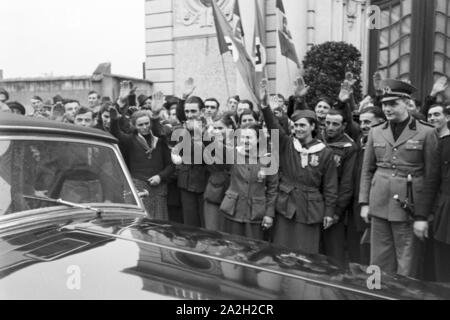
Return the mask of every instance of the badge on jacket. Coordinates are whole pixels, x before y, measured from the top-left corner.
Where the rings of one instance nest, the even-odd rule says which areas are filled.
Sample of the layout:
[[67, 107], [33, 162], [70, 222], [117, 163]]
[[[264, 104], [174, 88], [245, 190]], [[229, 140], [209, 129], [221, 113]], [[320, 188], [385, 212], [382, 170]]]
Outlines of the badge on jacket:
[[334, 160], [336, 164], [337, 167], [340, 167], [341, 166], [341, 162], [342, 160], [341, 156], [337, 155], [334, 155]]
[[319, 165], [319, 156], [317, 155], [311, 155], [311, 157], [310, 166], [314, 167], [318, 167]]

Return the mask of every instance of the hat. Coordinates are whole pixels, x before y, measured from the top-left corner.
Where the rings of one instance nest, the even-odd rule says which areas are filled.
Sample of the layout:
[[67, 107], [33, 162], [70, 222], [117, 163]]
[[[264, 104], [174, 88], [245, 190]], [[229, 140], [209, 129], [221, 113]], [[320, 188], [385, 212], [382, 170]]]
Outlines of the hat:
[[9, 93], [5, 90], [7, 89], [1, 88], [0, 89], [0, 94], [2, 94], [6, 97], [6, 101], [9, 100]]
[[144, 106], [145, 102], [149, 99], [152, 99], [151, 95], [150, 97], [149, 97], [143, 94], [139, 95], [137, 99], [140, 107]]
[[57, 104], [59, 102], [63, 103], [64, 102], [64, 98], [60, 95], [57, 95], [53, 97], [53, 104]]
[[105, 96], [101, 98], [101, 104], [107, 103], [111, 103], [112, 101], [110, 97]]
[[415, 87], [408, 83], [404, 81], [397, 80], [391, 79], [386, 79], [381, 81], [381, 88], [383, 89], [383, 93], [382, 102], [394, 101], [402, 98], [406, 98], [411, 99], [411, 95], [417, 91]]
[[316, 113], [311, 110], [298, 110], [291, 116], [291, 120], [294, 122], [298, 122], [297, 121], [304, 118], [311, 119], [317, 121], [317, 117]]
[[15, 102], [10, 102], [6, 103], [11, 110], [14, 109], [18, 110], [22, 115], [24, 115], [26, 114], [26, 110], [24, 106], [18, 102], [13, 101]]

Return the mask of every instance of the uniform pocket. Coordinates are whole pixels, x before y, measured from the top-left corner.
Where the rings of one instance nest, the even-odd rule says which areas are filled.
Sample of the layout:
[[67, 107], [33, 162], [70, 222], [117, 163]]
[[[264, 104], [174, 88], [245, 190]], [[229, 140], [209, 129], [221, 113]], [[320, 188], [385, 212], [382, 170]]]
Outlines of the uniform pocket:
[[219, 175], [213, 174], [210, 178], [206, 187], [204, 195], [205, 200], [211, 203], [220, 205], [223, 200], [225, 195], [225, 191], [229, 188], [229, 179], [224, 175]]
[[408, 141], [405, 146], [406, 150], [411, 151], [422, 151], [423, 149], [423, 141]]
[[265, 197], [253, 197], [252, 200], [252, 204], [251, 221], [262, 221], [266, 213], [266, 201]]
[[325, 205], [323, 197], [320, 193], [316, 192], [308, 192], [307, 195], [307, 206], [308, 224], [313, 224], [320, 223], [322, 222], [325, 215]]
[[236, 208], [236, 204], [239, 197], [239, 196], [236, 192], [227, 191], [220, 207], [220, 210], [226, 214], [230, 216], [234, 216], [235, 214]]
[[386, 143], [374, 143], [374, 148], [375, 154], [377, 159], [382, 159], [386, 153]]
[[285, 183], [281, 183], [279, 187], [279, 193], [277, 198], [276, 207], [276, 211], [284, 216], [289, 219], [293, 219], [293, 215], [290, 216], [288, 213], [288, 204], [290, 195], [294, 189], [295, 188]]

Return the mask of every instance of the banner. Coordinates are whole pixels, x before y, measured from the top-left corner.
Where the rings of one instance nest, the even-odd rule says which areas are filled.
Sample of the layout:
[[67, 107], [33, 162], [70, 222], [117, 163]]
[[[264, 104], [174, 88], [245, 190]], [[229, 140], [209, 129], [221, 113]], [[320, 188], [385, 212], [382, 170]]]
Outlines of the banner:
[[292, 36], [288, 26], [288, 22], [282, 0], [277, 0], [276, 5], [278, 21], [278, 26], [277, 26], [280, 45], [281, 53], [282, 55], [291, 60], [297, 64], [298, 68], [300, 68], [300, 63], [296, 51]]
[[[218, 6], [216, 1], [212, 1], [212, 6], [216, 31], [219, 44], [220, 53], [223, 54], [229, 51], [231, 52], [234, 62], [246, 86], [252, 95], [251, 100], [258, 101], [255, 94], [256, 90], [255, 83], [255, 70], [252, 59], [249, 56], [243, 44], [242, 31], [239, 32], [239, 27], [232, 28], [230, 24], [227, 21], [224, 15]], [[240, 20], [235, 22], [235, 27], [240, 25], [240, 29], [242, 30], [242, 26]], [[236, 6], [234, 11], [236, 14]], [[239, 8], [237, 3], [237, 8]]]

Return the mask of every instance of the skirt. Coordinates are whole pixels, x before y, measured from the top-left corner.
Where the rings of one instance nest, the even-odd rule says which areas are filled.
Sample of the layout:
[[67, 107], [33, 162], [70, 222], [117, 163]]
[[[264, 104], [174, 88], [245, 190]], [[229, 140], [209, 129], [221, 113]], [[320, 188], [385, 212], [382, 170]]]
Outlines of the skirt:
[[220, 231], [219, 227], [221, 223], [220, 218], [221, 218], [220, 209], [220, 205], [208, 202], [206, 199], [204, 202], [204, 215], [205, 227], [207, 230], [214, 231]]
[[275, 221], [273, 236], [273, 243], [276, 245], [285, 247], [297, 251], [301, 251], [307, 254], [319, 254], [319, 246], [321, 230], [321, 224], [316, 224], [310, 225], [299, 223], [295, 221], [287, 219], [283, 216], [278, 214]]
[[229, 234], [249, 238], [255, 240], [264, 240], [264, 233], [260, 223], [254, 224], [242, 222], [238, 222], [225, 218], [223, 214], [221, 219], [222, 220], [221, 225], [221, 231]]
[[149, 192], [149, 196], [142, 199], [145, 209], [149, 218], [155, 220], [159, 220], [168, 221], [169, 219], [167, 203], [167, 195], [168, 193], [167, 184], [160, 184], [159, 186], [153, 187], [148, 184], [148, 182], [136, 179], [133, 179], [135, 185], [138, 190], [146, 190]]

